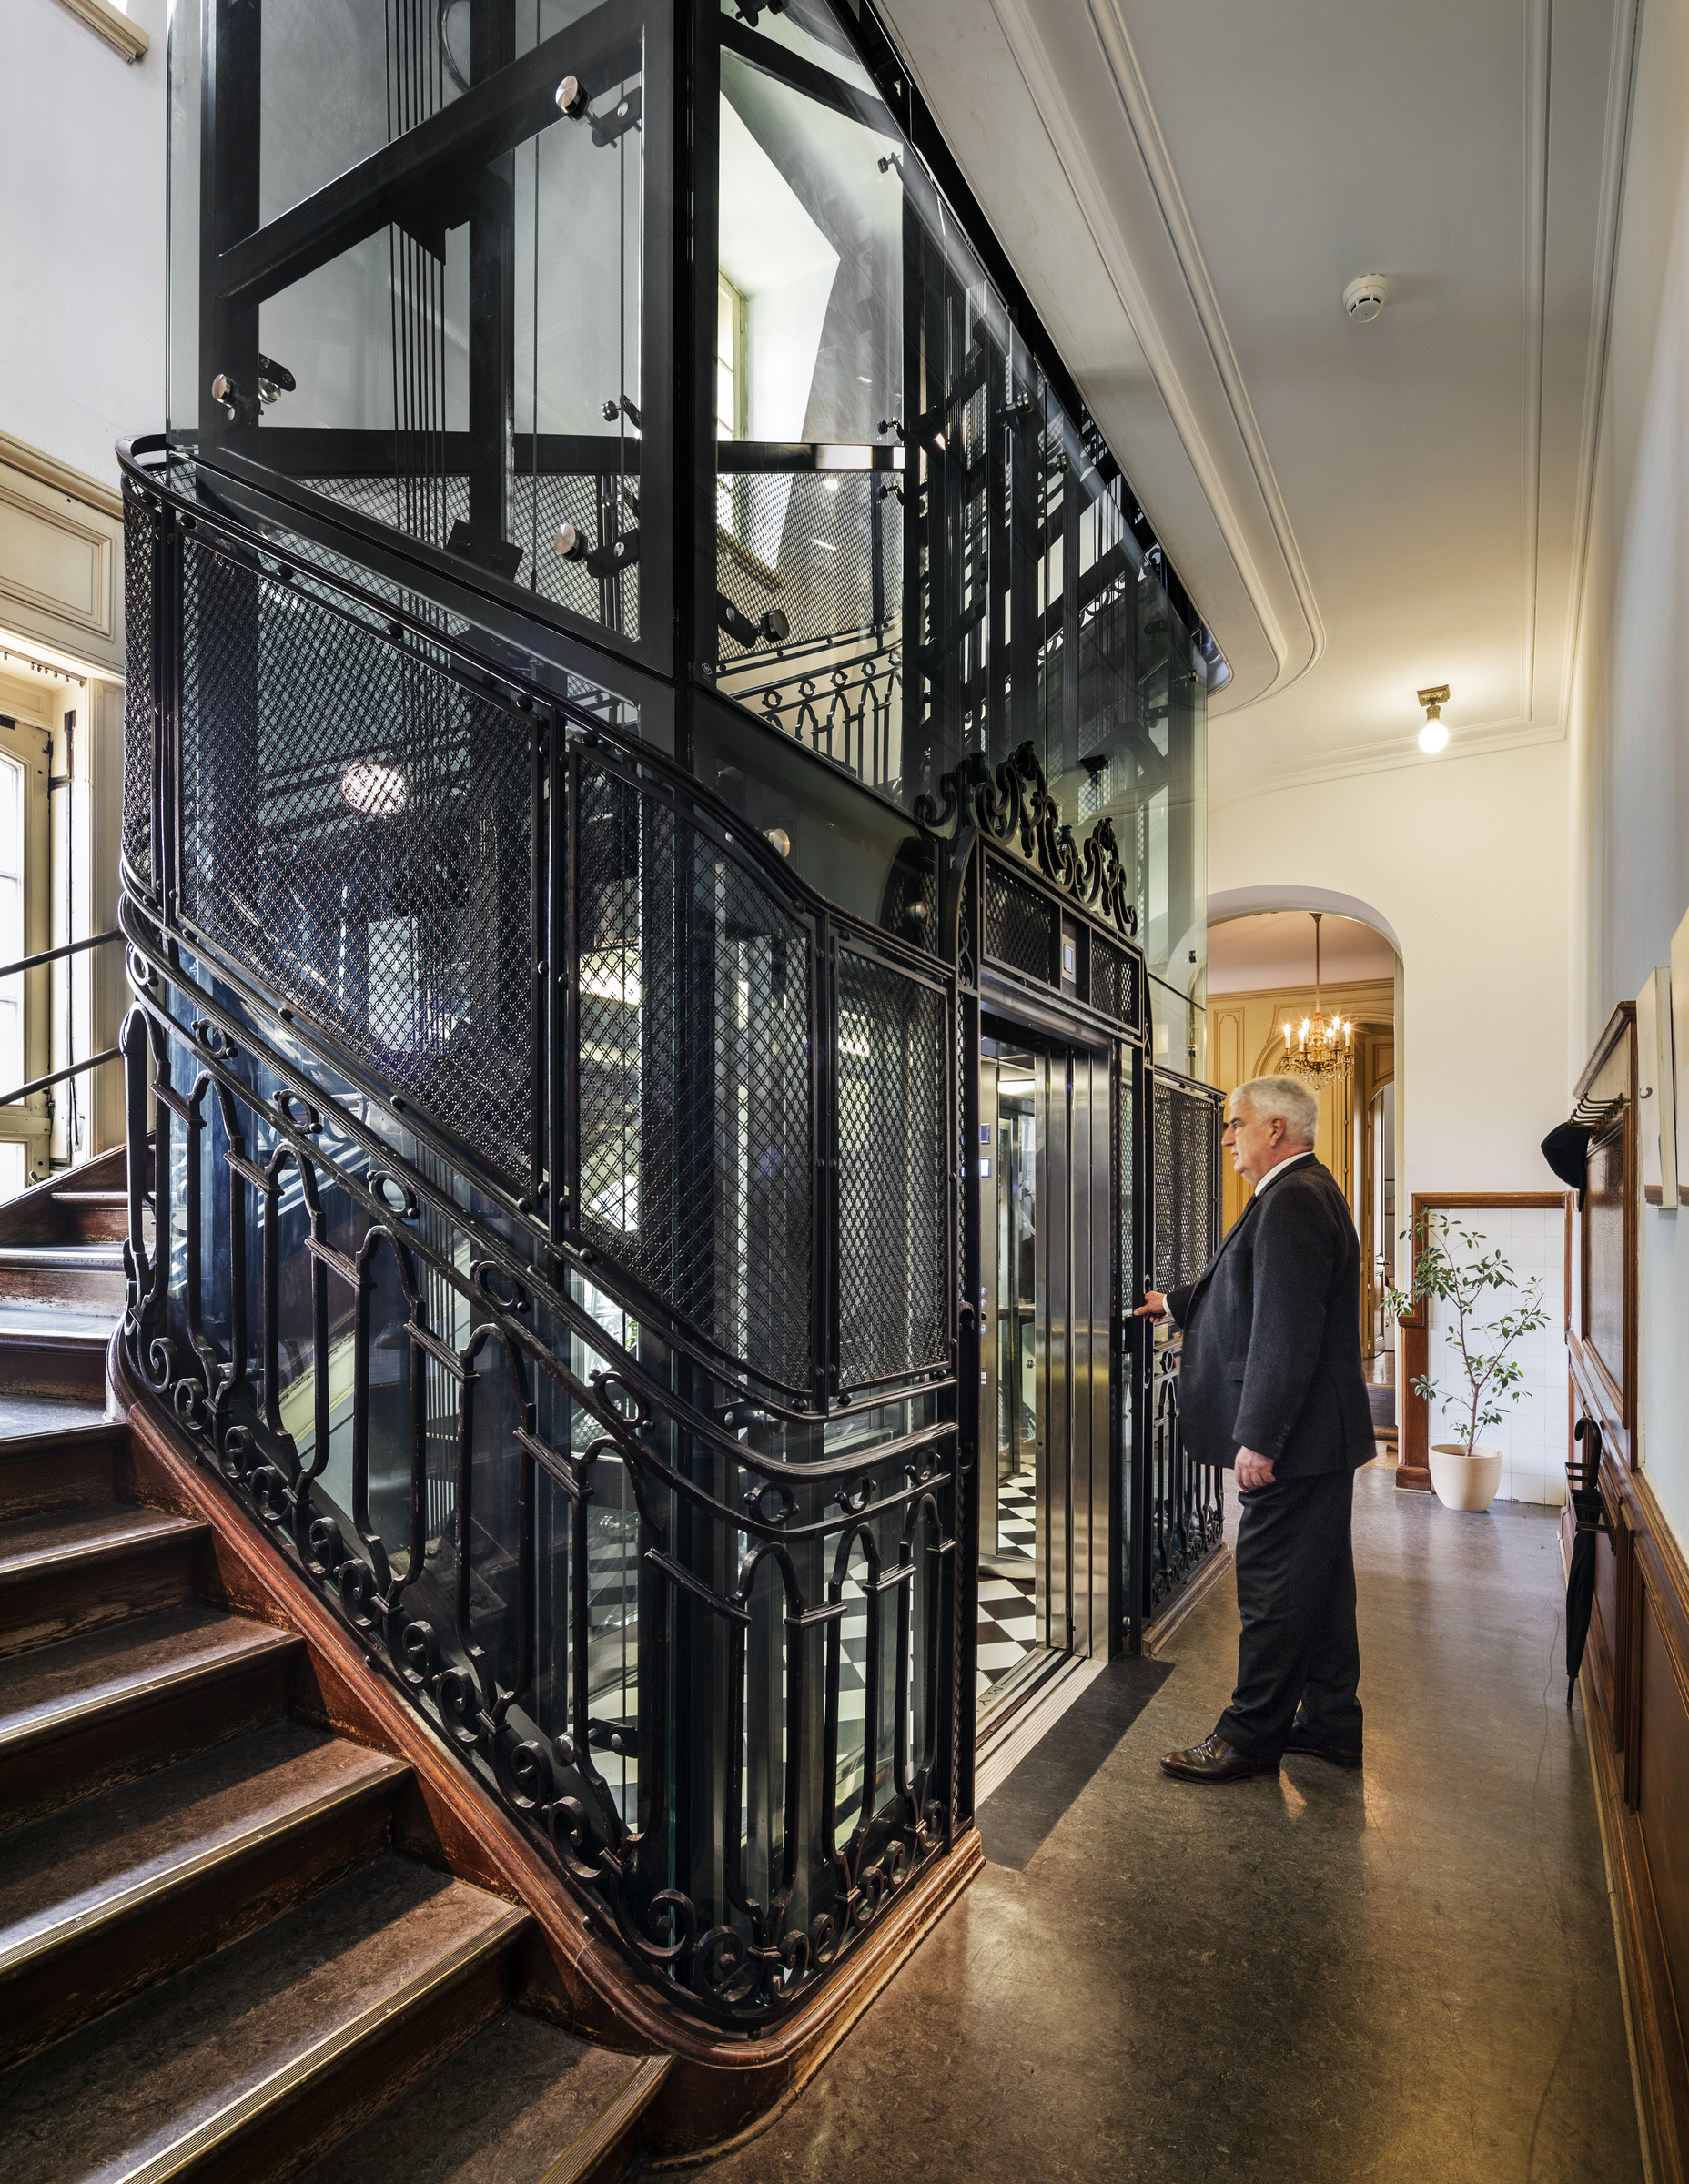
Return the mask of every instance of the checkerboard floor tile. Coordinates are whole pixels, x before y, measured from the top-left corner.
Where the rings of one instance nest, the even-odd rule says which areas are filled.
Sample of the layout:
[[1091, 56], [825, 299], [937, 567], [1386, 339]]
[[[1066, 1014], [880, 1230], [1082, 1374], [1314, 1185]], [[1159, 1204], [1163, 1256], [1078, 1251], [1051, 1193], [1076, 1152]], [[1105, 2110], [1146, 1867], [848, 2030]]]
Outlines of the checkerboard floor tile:
[[1024, 1471], [1013, 1474], [998, 1485], [998, 1554], [1004, 1556], [1023, 1555], [1030, 1566], [1036, 1556], [1036, 1484], [1032, 1474]]
[[1025, 1579], [982, 1574], [979, 1582], [976, 1692], [981, 1696], [1037, 1645], [1035, 1586], [1028, 1555], [1028, 1573]]

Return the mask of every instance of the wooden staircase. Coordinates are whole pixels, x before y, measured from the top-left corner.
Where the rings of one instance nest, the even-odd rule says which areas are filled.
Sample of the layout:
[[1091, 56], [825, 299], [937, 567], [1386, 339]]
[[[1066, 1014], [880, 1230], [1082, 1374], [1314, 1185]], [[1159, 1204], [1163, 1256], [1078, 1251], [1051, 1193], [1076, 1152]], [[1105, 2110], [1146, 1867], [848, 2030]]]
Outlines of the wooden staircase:
[[0, 1208], [0, 1398], [9, 1398], [14, 1409], [23, 1400], [78, 1401], [102, 1412], [106, 1408], [106, 1351], [125, 1304], [123, 1242], [127, 1231], [126, 1162], [120, 1148], [61, 1178], [51, 1178]]
[[[361, 2184], [541, 2184], [620, 2178], [637, 2151], [639, 2119], [662, 2083], [670, 2060], [593, 2045], [521, 2007], [548, 1997], [530, 1962], [532, 1919], [523, 1907], [407, 1852], [428, 1844], [407, 1762], [330, 1731], [302, 1637], [230, 1609], [212, 1553], [211, 1525], [139, 1499], [124, 1421], [15, 1434], [0, 1444], [0, 2163], [7, 2184], [75, 2184], [77, 2179], [347, 2178]], [[104, 1193], [84, 1195], [75, 1219], [108, 1218]], [[0, 1348], [0, 1414], [20, 1352]]]

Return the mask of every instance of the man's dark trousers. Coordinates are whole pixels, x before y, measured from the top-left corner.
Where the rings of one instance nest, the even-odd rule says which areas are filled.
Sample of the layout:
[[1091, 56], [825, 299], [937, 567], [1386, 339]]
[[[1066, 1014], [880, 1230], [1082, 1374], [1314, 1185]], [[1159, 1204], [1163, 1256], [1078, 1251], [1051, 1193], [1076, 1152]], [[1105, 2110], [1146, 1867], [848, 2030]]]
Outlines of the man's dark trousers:
[[1357, 1694], [1360, 1667], [1350, 1524], [1353, 1471], [1347, 1470], [1287, 1478], [1240, 1493], [1241, 1513], [1235, 1552], [1238, 1595], [1242, 1624], [1239, 1675], [1231, 1703], [1214, 1733], [1249, 1756], [1275, 1761], [1280, 1758], [1300, 1704], [1300, 1726], [1332, 1747], [1357, 1752], [1362, 1748], [1362, 1714]]

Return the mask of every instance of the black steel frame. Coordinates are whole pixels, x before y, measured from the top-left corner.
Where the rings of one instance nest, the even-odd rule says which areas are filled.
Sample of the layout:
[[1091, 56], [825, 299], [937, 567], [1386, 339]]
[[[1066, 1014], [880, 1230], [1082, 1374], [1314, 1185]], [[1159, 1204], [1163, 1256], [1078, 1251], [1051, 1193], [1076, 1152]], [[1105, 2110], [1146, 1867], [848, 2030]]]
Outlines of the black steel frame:
[[[785, 2014], [967, 1821], [968, 1722], [959, 1704], [967, 1634], [956, 1554], [956, 1178], [946, 1159], [945, 1355], [860, 1392], [856, 1405], [912, 1404], [904, 1431], [867, 1428], [855, 1449], [828, 1453], [822, 1424], [849, 1425], [853, 1390], [837, 1384], [837, 1035], [826, 998], [841, 946], [937, 997], [945, 1025], [956, 1020], [955, 980], [930, 957], [826, 905], [673, 765], [312, 562], [174, 488], [151, 441], [123, 450], [131, 556], [152, 604], [148, 653], [130, 659], [129, 764], [149, 791], [126, 836], [120, 916], [137, 1002], [123, 1027], [131, 1138], [125, 1356], [288, 1562], [356, 1634], [372, 1664], [586, 1896], [595, 1921], [678, 2009], [747, 2032]], [[531, 738], [535, 800], [535, 929], [562, 957], [531, 966], [551, 1097], [536, 1097], [530, 1175], [511, 1179], [376, 1079], [299, 1004], [181, 918], [182, 675], [198, 635], [184, 618], [183, 558], [215, 555], [325, 615], [351, 617], [508, 713]], [[803, 920], [819, 971], [811, 1046], [815, 1270], [814, 1370], [802, 1391], [772, 1389], [647, 1295], [548, 1198], [550, 1178], [569, 1173], [567, 1085], [578, 979], [570, 956], [574, 777], [588, 762], [612, 770], [648, 808], [681, 814], [713, 852]], [[458, 1389], [451, 1491], [460, 1541], [452, 1597], [430, 1596], [429, 1452], [413, 1370], [405, 1552], [387, 1541], [371, 1511], [371, 1289], [386, 1256], [406, 1300], [405, 1339]], [[618, 1466], [640, 1522], [640, 1815], [621, 1814], [592, 1755], [607, 1745], [586, 1684], [587, 1513]], [[479, 1637], [473, 1599], [478, 1385], [514, 1409], [513, 1640], [499, 1665]], [[531, 1714], [539, 1644], [536, 1509], [553, 1485], [581, 1516], [571, 1535], [575, 1626], [566, 1731], [539, 1734]], [[293, 1175], [308, 1218], [315, 1362], [309, 1453], [286, 1430], [278, 1406], [278, 1208]], [[867, 1785], [856, 1825], [837, 1836], [829, 1785], [839, 1767], [841, 1641], [848, 1579], [865, 1564]], [[739, 1748], [780, 1775], [785, 1826], [772, 1895], [756, 1894], [738, 1846]], [[352, 1505], [337, 1507], [320, 1484], [335, 1433], [327, 1360], [332, 1299], [350, 1293]], [[706, 1908], [678, 1880], [674, 1835], [692, 1825], [726, 1845], [723, 1899]], [[747, 1722], [748, 1650], [783, 1663], [784, 1724]], [[582, 1302], [586, 1281], [640, 1318], [638, 1353], [614, 1341]], [[468, 1340], [450, 1341], [430, 1323], [430, 1282], [468, 1306]], [[545, 1387], [588, 1423], [582, 1446], [538, 1430]], [[355, 1252], [331, 1241], [323, 1206], [333, 1189], [364, 1226]], [[772, 1626], [756, 1596], [764, 1568], [776, 1574], [784, 1611]], [[946, 1114], [957, 1105], [949, 1039], [936, 1056]], [[888, 1776], [878, 1797], [873, 1753], [889, 1739]], [[178, 1172], [187, 1196], [178, 1249], [172, 1198]], [[877, 1715], [889, 1673], [893, 1717]]]

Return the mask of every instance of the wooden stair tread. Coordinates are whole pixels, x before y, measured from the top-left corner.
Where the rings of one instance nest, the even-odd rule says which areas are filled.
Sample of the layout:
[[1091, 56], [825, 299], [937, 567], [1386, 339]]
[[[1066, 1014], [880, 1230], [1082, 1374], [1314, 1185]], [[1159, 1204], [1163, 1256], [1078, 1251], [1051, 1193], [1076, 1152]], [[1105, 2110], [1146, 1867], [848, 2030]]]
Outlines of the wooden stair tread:
[[238, 1663], [294, 1650], [301, 1642], [289, 1632], [205, 1608], [181, 1608], [87, 1633], [12, 1658], [0, 1706], [0, 1760], [79, 1726], [86, 1726], [165, 1692], [211, 1681]]
[[200, 1521], [135, 1504], [104, 1502], [0, 1521], [0, 1590], [11, 1583], [36, 1580], [57, 1566], [66, 1572], [142, 1548], [207, 1534], [210, 1526]]
[[116, 1462], [127, 1445], [127, 1427], [123, 1421], [88, 1420], [85, 1405], [63, 1405], [68, 1423], [7, 1435], [7, 1412], [35, 1421], [55, 1408], [44, 1400], [29, 1404], [0, 1399], [0, 1515], [5, 1519], [106, 1502], [111, 1497]]
[[647, 2057], [594, 2047], [519, 2009], [501, 2013], [425, 2079], [305, 2172], [298, 2184], [567, 2184], [592, 2175], [593, 2156], [609, 2150], [653, 2098], [670, 2064], [667, 2057]]
[[94, 1190], [73, 1188], [61, 1188], [51, 1191], [51, 1201], [56, 1204], [97, 1206], [126, 1208], [128, 1201], [126, 1189]]
[[389, 1789], [410, 1774], [405, 1763], [321, 1732], [283, 1722], [229, 1741], [24, 1826], [0, 1841], [0, 1979], [10, 1978], [24, 1966], [126, 1916], [139, 1904], [178, 1890], [216, 1865], [230, 1863], [260, 1840], [288, 1833], [331, 1807]]
[[56, 1350], [104, 1351], [121, 1316], [121, 1309], [107, 1313], [67, 1309], [57, 1304], [0, 1297], [0, 1348], [22, 1346]]
[[71, 1241], [0, 1247], [0, 1275], [10, 1269], [125, 1272], [123, 1249], [119, 1243]]
[[9, 2184], [68, 2184], [98, 2177], [138, 2184], [208, 2168], [220, 2147], [288, 2107], [361, 2044], [509, 1947], [529, 1916], [495, 1896], [390, 1855], [289, 1910], [252, 1935], [184, 1971], [7, 2073], [0, 2144]]

